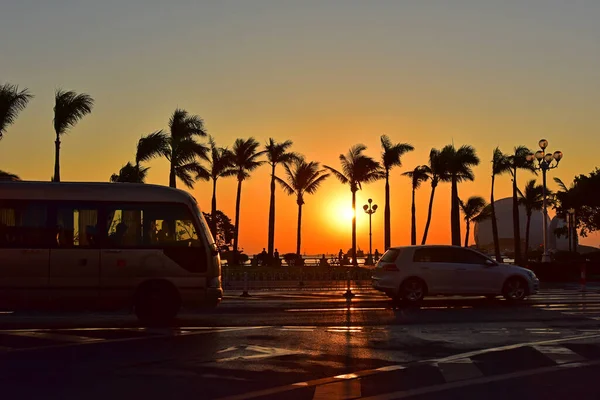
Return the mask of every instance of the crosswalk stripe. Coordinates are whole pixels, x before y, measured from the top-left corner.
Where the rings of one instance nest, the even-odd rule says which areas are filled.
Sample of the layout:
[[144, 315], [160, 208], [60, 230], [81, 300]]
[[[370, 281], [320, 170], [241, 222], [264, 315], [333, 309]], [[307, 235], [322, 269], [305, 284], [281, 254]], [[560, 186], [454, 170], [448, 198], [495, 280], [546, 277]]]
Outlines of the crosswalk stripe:
[[470, 358], [465, 358], [463, 359], [455, 360], [451, 362], [442, 363], [438, 363], [438, 367], [443, 375], [446, 382], [452, 382], [466, 379], [470, 379], [477, 378], [483, 376], [482, 372], [477, 367]]
[[312, 400], [342, 400], [353, 399], [361, 397], [361, 387], [360, 380], [356, 379], [346, 380], [317, 386]]
[[552, 360], [557, 364], [561, 364], [573, 362], [580, 361], [584, 360], [584, 357], [563, 346], [559, 345], [536, 345], [538, 346], [533, 346], [536, 350], [543, 354]]

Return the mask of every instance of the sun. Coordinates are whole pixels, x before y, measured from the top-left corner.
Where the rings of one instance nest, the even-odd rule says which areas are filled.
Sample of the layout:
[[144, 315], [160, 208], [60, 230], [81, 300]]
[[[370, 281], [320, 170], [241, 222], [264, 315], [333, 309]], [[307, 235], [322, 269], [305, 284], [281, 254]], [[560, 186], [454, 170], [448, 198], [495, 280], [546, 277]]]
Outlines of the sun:
[[354, 214], [349, 200], [345, 198], [339, 197], [331, 200], [327, 202], [327, 206], [324, 208], [326, 212], [326, 216], [329, 222], [335, 226], [342, 227], [344, 228], [348, 227], [353, 218]]
[[341, 207], [340, 211], [341, 219], [345, 221], [350, 221], [353, 219], [354, 213], [351, 207], [345, 206], [343, 207]]

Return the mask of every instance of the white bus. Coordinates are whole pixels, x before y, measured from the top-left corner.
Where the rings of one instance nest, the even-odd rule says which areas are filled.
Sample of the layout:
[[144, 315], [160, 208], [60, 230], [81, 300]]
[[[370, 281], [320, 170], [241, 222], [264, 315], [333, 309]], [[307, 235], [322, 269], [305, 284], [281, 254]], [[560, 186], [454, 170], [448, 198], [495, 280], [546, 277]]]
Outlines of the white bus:
[[181, 308], [197, 309], [216, 306], [222, 298], [220, 257], [215, 243], [195, 199], [186, 192], [168, 187], [147, 184], [107, 183], [0, 182], [0, 309], [10, 310], [39, 309], [72, 310], [100, 310], [133, 309], [138, 318], [145, 323], [166, 322], [175, 318]]

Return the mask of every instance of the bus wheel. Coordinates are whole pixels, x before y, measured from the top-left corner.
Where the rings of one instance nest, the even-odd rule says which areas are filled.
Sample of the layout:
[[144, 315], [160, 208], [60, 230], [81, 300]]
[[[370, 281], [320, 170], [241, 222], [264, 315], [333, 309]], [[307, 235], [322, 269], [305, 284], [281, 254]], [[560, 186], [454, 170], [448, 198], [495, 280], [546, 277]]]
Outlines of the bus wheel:
[[177, 291], [170, 283], [160, 282], [150, 282], [142, 285], [138, 290], [135, 297], [134, 309], [136, 315], [141, 322], [146, 325], [157, 326], [162, 326], [170, 324], [177, 316], [180, 306], [180, 299]]

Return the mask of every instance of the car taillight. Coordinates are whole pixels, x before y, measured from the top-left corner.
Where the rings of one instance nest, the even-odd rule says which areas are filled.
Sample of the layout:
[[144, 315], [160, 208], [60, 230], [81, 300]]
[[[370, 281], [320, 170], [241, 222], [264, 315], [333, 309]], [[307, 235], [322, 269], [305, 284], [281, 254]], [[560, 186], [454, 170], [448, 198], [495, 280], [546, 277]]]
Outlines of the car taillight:
[[395, 264], [384, 264], [382, 267], [384, 271], [399, 271], [399, 270]]

